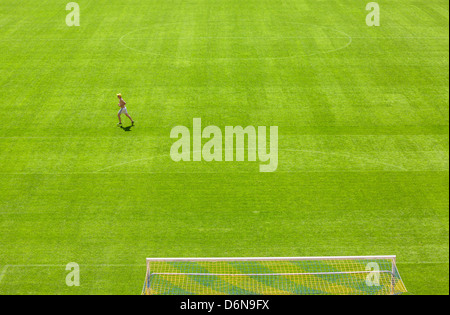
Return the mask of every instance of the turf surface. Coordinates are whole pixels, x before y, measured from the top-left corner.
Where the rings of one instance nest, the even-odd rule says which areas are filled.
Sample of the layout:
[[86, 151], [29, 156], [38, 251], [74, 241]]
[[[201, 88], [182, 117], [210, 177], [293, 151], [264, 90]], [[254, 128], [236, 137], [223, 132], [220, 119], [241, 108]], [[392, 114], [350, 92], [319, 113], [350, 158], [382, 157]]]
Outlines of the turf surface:
[[[145, 257], [398, 255], [399, 269], [408, 290], [414, 294], [449, 294], [449, 123], [448, 119], [449, 39], [449, 3], [444, 0], [381, 0], [381, 27], [368, 27], [365, 23], [367, 1], [356, 0], [225, 0], [120, 0], [101, 1], [77, 0], [81, 8], [81, 27], [67, 27], [65, 4], [55, 0], [2, 0], [0, 4], [0, 86], [3, 118], [0, 131], [0, 294], [139, 294], [145, 278]], [[245, 162], [175, 163], [170, 159], [170, 130], [177, 125], [191, 126], [193, 118], [200, 117], [205, 126], [279, 126], [279, 165], [276, 173], [258, 173], [258, 164]], [[123, 129], [116, 128], [117, 92], [122, 92], [137, 126]], [[70, 262], [81, 264], [81, 287], [67, 287], [65, 265]]]

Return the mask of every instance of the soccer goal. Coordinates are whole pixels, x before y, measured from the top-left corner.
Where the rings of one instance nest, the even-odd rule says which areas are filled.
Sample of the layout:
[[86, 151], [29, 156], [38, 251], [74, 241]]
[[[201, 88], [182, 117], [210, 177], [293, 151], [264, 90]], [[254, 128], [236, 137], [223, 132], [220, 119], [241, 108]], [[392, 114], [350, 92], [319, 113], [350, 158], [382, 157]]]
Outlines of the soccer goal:
[[147, 273], [142, 295], [148, 295], [397, 295], [407, 292], [396, 266], [396, 256], [364, 256], [350, 257], [288, 257], [266, 258], [147, 258]]

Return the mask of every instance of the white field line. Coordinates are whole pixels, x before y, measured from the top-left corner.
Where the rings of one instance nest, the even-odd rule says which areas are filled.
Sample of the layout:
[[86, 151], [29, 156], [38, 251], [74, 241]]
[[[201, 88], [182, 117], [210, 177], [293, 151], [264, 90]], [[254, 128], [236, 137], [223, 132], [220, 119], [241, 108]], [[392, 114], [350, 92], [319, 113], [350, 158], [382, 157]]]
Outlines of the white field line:
[[[42, 176], [59, 176], [82, 175], [174, 175], [213, 174], [226, 174], [226, 172], [210, 172], [212, 171], [204, 172], [104, 172], [84, 172], [62, 173], [42, 173], [38, 172], [32, 173], [0, 173], [0, 176], [35, 176], [33, 175]], [[434, 172], [437, 173], [447, 173], [450, 171], [448, 169], [442, 170], [443, 169], [434, 170], [430, 169], [418, 170], [363, 170], [354, 170], [348, 169], [350, 170], [341, 169], [343, 170], [312, 170], [290, 171], [281, 171], [277, 170], [276, 173], [294, 174], [311, 173], [380, 173], [399, 172], [414, 173]], [[234, 174], [255, 174], [255, 171], [241, 172], [234, 172]], [[2, 214], [0, 211], [0, 215]]]
[[0, 273], [0, 285], [7, 271], [10, 266], [9, 265], [5, 265], [7, 266], [4, 266]]
[[[57, 173], [32, 173], [34, 172], [22, 173], [19, 172], [15, 173], [0, 173], [0, 175], [85, 175], [94, 173], [111, 174], [103, 171], [113, 168], [138, 162], [152, 160], [166, 157], [170, 157], [170, 154], [164, 154], [160, 155], [153, 156], [146, 158], [137, 159], [116, 164], [112, 165], [90, 172]], [[321, 151], [307, 150], [285, 149], [279, 149], [279, 151], [292, 152], [300, 152], [317, 154], [326, 155], [331, 155], [343, 157], [350, 159], [364, 160], [376, 164], [383, 165], [393, 167], [399, 170], [406, 172], [421, 172], [423, 171], [410, 170], [398, 165], [387, 163], [364, 157], [348, 154]], [[127, 174], [161, 174], [158, 172], [147, 172], [131, 173], [127, 172]], [[319, 173], [325, 171], [301, 171], [301, 173]], [[414, 151], [417, 152], [429, 152], [448, 153], [447, 151]], [[331, 170], [326, 172], [340, 172], [343, 170]], [[192, 151], [192, 153], [200, 153], [203, 151]], [[0, 137], [0, 139], [6, 139], [11, 138], [9, 137]], [[223, 152], [230, 151], [225, 149], [224, 149]], [[20, 138], [22, 137], [10, 137], [12, 138]], [[361, 172], [358, 170], [354, 170], [352, 171]], [[449, 171], [447, 170], [437, 170], [440, 171]], [[395, 152], [401, 152], [400, 150]], [[184, 173], [188, 175], [188, 172]], [[290, 173], [295, 173], [293, 172], [287, 172]], [[283, 171], [278, 171], [281, 173]]]
[[450, 264], [450, 262], [449, 261], [443, 262], [445, 261], [437, 262], [426, 261], [422, 262], [397, 262], [397, 265], [406, 264]]
[[[334, 37], [322, 37], [327, 39], [336, 38], [347, 38], [348, 42], [343, 46], [336, 49], [329, 50], [325, 51], [321, 51], [309, 54], [296, 54], [291, 56], [273, 57], [247, 57], [249, 58], [230, 57], [214, 58], [210, 60], [231, 60], [235, 59], [242, 60], [284, 60], [296, 58], [301, 57], [313, 56], [322, 54], [326, 54], [339, 51], [347, 48], [351, 45], [353, 40], [351, 36], [344, 32], [330, 27], [313, 25], [321, 28], [325, 28], [330, 29], [337, 33], [339, 33], [344, 36]], [[149, 27], [134, 30], [127, 33], [120, 37], [119, 42], [122, 46], [133, 51], [144, 54], [160, 56], [166, 58], [188, 61], [209, 60], [211, 58], [198, 58], [182, 57], [174, 56], [137, 49], [128, 45], [123, 42], [124, 38], [132, 34], [142, 30], [149, 29]], [[258, 39], [258, 37], [246, 37], [249, 39]], [[227, 39], [233, 39], [233, 37], [225, 37], [221, 39], [229, 38]], [[247, 38], [245, 37], [234, 37], [240, 39]], [[283, 38], [278, 39], [283, 41]], [[311, 37], [312, 40], [314, 37]], [[303, 37], [299, 37], [300, 39]]]
[[[8, 265], [8, 267], [15, 268], [66, 268], [67, 265], [51, 264], [20, 264], [18, 265]], [[96, 267], [100, 268], [109, 267], [115, 268], [115, 267], [119, 268], [120, 267], [146, 267], [146, 264], [79, 264], [80, 267]]]
[[[165, 155], [160, 155], [147, 158], [138, 159], [130, 161], [112, 165], [95, 171], [91, 173], [99, 173], [105, 170], [110, 169], [115, 167], [119, 167], [127, 164], [131, 164], [137, 162], [151, 160], [159, 158], [167, 157], [171, 157], [170, 156], [169, 154], [163, 154]], [[193, 153], [195, 153], [194, 151]]]
[[[170, 154], [163, 154], [133, 160], [111, 165], [94, 171], [86, 172], [70, 172], [66, 173], [46, 172], [32, 172], [22, 173], [20, 172], [0, 173], [0, 175], [15, 175], [19, 176], [24, 175], [53, 175], [57, 176], [62, 175], [78, 175], [101, 174], [122, 174], [115, 172], [106, 172], [104, 171], [138, 162], [153, 160], [160, 158], [170, 157]], [[391, 167], [403, 172], [422, 172], [426, 171], [445, 172], [449, 169], [439, 170], [410, 170], [398, 165], [379, 161], [370, 158], [354, 155], [337, 152], [332, 152], [309, 150], [285, 149], [277, 149], [281, 152], [300, 152], [314, 154], [337, 156], [355, 160], [366, 161], [372, 163]], [[355, 172], [378, 172], [384, 170], [352, 170], [313, 170], [291, 171], [276, 171], [280, 173], [310, 173]], [[169, 173], [153, 172], [126, 172], [126, 174], [167, 174]], [[448, 153], [447, 151], [415, 151], [418, 152], [427, 152]], [[193, 174], [193, 172], [175, 172], [170, 174]], [[203, 151], [191, 151], [192, 154], [196, 153], [200, 153]], [[225, 152], [230, 151], [230, 149], [224, 149], [221, 151]], [[253, 173], [251, 172], [241, 172], [244, 173]], [[206, 172], [197, 172], [203, 174]], [[402, 151], [394, 151], [398, 153]], [[215, 174], [215, 172], [209, 172]]]
[[[0, 274], [0, 279], [9, 268], [65, 268], [67, 265], [57, 264], [19, 264], [17, 265], [9, 265], [5, 266]], [[118, 267], [116, 268], [125, 267], [146, 267], [145, 263], [141, 264], [79, 264], [80, 267], [109, 267], [113, 268]], [[430, 262], [432, 261], [414, 262], [401, 262], [397, 261], [396, 263], [397, 265], [408, 264], [449, 264], [450, 262], [448, 261]]]
[[[31, 172], [25, 173], [18, 172], [14, 173], [0, 173], [0, 175], [78, 175], [98, 173], [108, 174], [105, 170], [130, 164], [137, 162], [152, 160], [166, 157], [170, 157], [170, 154], [164, 154], [124, 162], [112, 165], [93, 171], [89, 172], [57, 173], [38, 173], [40, 172], [35, 173]], [[300, 152], [317, 154], [324, 155], [332, 155], [337, 156], [344, 157], [348, 159], [353, 159], [365, 161], [380, 165], [383, 165], [395, 168], [402, 171], [407, 172], [411, 171], [422, 172], [415, 170], [409, 170], [401, 166], [393, 164], [383, 162], [368, 158], [344, 153], [332, 152], [309, 150], [283, 149], [279, 149], [279, 151], [290, 152]], [[0, 139], [28, 138], [32, 139], [36, 138], [37, 139], [45, 139], [48, 137], [0, 137]], [[415, 151], [418, 152], [429, 152], [448, 153], [447, 151]], [[138, 174], [158, 174], [158, 172], [139, 172]], [[313, 172], [311, 173], [324, 172], [322, 171], [316, 171], [301, 171], [306, 173]], [[198, 153], [203, 151], [192, 151], [192, 153]], [[332, 170], [325, 172], [334, 172]], [[340, 172], [343, 170], [334, 170]], [[229, 151], [224, 149], [223, 152]], [[446, 170], [437, 170], [440, 171], [448, 171]]]
[[[279, 151], [292, 152], [300, 152], [317, 154], [324, 155], [332, 155], [342, 157], [349, 159], [354, 159], [366, 161], [376, 164], [388, 166], [398, 169], [402, 171], [407, 171], [409, 170], [401, 166], [382, 162], [374, 160], [369, 158], [352, 155], [332, 152], [316, 151], [311, 150], [279, 149]], [[166, 157], [170, 157], [169, 153], [164, 155], [154, 156], [152, 157], [134, 160], [113, 165], [95, 171], [92, 173], [100, 173], [105, 170], [133, 163], [148, 160], [152, 160], [158, 158]], [[193, 155], [195, 153], [203, 152], [201, 151], [192, 151]], [[223, 152], [230, 151], [225, 149]]]
[[292, 149], [292, 150], [287, 149], [283, 151], [292, 152], [301, 152], [326, 155], [331, 155], [348, 158], [351, 159], [364, 160], [372, 163], [379, 164], [392, 167], [397, 168], [403, 171], [408, 171], [408, 169], [404, 168], [404, 167], [388, 163], [381, 162], [376, 160], [364, 157], [362, 157], [354, 155], [345, 154], [333, 152], [316, 151], [310, 150], [296, 150]]
[[[292, 39], [343, 39], [348, 38], [347, 36], [325, 37], [309, 37], [305, 36], [283, 37], [269, 37], [259, 36], [250, 37], [241, 36], [243, 37], [221, 36], [214, 37], [190, 37], [180, 38], [172, 37], [138, 38], [132, 38], [135, 40], [165, 40], [176, 39], [174, 40], [187, 39], [193, 40], [198, 39], [268, 39], [266, 40], [275, 39], [279, 40]], [[71, 39], [57, 38], [28, 38], [22, 39], [12, 38], [10, 39], [0, 39], [0, 42], [7, 42], [50, 41], [113, 41], [118, 39], [116, 38], [75, 38]], [[375, 40], [394, 39], [442, 39], [448, 40], [450, 37], [446, 36], [388, 36], [384, 37], [362, 36], [353, 36], [352, 39], [371, 39]]]

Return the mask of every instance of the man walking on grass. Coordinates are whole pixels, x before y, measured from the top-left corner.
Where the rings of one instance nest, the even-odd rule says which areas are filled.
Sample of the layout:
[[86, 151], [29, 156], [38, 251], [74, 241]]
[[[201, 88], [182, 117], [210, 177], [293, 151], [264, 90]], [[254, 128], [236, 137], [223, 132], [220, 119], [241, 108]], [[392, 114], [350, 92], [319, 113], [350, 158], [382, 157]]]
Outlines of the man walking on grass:
[[119, 93], [117, 96], [119, 100], [119, 104], [118, 105], [120, 108], [118, 115], [119, 122], [117, 125], [117, 126], [122, 127], [121, 115], [124, 114], [131, 120], [132, 126], [134, 126], [134, 121], [128, 113], [127, 110], [126, 105], [125, 107], [126, 103], [123, 99], [121, 94]]

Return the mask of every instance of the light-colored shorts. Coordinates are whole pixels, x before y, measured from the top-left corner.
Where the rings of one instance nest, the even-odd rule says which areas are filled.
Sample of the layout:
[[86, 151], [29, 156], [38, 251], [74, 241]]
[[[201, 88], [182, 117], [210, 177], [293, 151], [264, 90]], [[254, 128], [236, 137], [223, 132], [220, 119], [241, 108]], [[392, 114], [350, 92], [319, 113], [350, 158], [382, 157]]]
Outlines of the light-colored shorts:
[[126, 107], [122, 108], [121, 108], [118, 113], [120, 115], [124, 114], [128, 114]]

